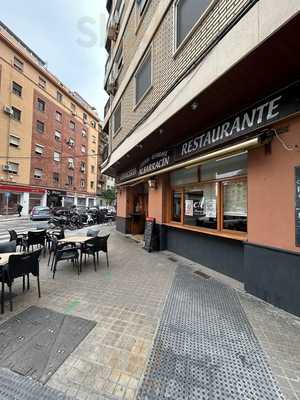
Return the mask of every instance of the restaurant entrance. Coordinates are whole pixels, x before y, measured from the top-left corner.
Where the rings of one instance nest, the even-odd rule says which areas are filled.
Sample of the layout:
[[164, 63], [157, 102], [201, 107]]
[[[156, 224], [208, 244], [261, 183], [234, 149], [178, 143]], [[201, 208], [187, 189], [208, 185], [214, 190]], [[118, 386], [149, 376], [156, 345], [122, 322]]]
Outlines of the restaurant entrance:
[[129, 214], [130, 222], [130, 233], [134, 235], [140, 235], [144, 233], [145, 221], [148, 215], [148, 186], [147, 182], [142, 182], [133, 187], [132, 188], [132, 204], [133, 208]]

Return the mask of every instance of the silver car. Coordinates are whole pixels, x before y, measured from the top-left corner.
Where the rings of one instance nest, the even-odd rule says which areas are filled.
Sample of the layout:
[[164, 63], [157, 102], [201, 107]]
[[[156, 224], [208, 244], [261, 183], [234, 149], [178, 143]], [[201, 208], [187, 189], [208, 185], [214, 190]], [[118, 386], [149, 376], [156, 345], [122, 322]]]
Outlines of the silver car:
[[32, 208], [30, 216], [30, 219], [34, 221], [41, 220], [49, 220], [51, 216], [50, 215], [50, 209], [49, 207], [41, 206], [36, 206]]

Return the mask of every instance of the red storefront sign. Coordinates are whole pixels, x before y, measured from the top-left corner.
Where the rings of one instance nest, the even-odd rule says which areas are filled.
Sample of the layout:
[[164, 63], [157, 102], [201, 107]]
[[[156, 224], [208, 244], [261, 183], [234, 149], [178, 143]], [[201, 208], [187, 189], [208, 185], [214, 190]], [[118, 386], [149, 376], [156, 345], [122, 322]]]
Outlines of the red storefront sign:
[[11, 192], [26, 192], [33, 193], [44, 194], [46, 191], [46, 189], [33, 187], [26, 186], [10, 185], [0, 185], [0, 191]]

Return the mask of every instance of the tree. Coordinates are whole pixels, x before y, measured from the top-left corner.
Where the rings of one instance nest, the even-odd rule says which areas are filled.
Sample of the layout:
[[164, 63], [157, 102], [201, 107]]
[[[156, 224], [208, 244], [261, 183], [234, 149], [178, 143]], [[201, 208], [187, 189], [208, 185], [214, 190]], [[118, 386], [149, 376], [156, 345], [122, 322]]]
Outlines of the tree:
[[116, 199], [116, 191], [113, 189], [108, 189], [102, 193], [102, 196], [108, 204], [108, 205], [112, 205], [112, 204]]

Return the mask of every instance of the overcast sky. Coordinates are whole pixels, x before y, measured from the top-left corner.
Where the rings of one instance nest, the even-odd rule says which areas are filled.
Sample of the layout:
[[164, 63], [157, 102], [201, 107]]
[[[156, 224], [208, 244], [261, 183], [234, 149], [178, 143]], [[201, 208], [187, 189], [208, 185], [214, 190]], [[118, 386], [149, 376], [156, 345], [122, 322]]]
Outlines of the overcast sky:
[[103, 116], [103, 109], [107, 98], [103, 89], [104, 71], [107, 53], [104, 47], [105, 25], [107, 16], [105, 0], [53, 0], [49, 1], [29, 0], [4, 1], [1, 7], [0, 19], [13, 31], [48, 64], [48, 69], [56, 75], [59, 79], [73, 90], [77, 91], [92, 105], [96, 107], [101, 119]]

